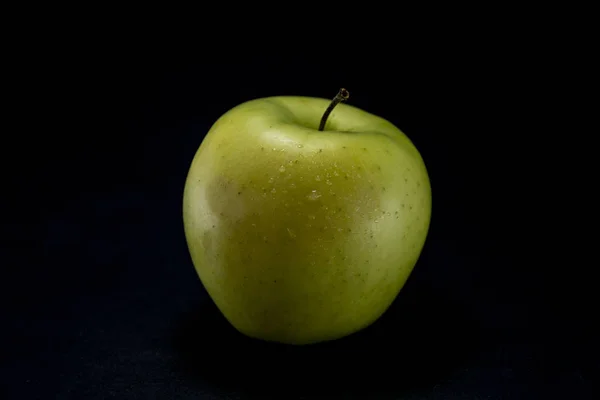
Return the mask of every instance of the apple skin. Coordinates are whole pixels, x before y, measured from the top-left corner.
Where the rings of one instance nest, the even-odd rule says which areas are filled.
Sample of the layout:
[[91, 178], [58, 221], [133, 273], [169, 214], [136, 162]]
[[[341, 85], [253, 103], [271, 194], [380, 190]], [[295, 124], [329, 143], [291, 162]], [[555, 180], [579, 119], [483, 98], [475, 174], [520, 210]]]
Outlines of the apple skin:
[[427, 236], [431, 213], [431, 191], [429, 177], [421, 155], [405, 134], [388, 121], [350, 105], [340, 103], [330, 115], [324, 131], [318, 131], [319, 122], [331, 100], [317, 98], [281, 96], [252, 100], [234, 107], [216, 121], [199, 147], [189, 170], [183, 195], [183, 216], [186, 239], [192, 260], [203, 285], [226, 319], [241, 333], [256, 339], [298, 345], [338, 339], [365, 328], [379, 318], [391, 304], [407, 280], [419, 257]]

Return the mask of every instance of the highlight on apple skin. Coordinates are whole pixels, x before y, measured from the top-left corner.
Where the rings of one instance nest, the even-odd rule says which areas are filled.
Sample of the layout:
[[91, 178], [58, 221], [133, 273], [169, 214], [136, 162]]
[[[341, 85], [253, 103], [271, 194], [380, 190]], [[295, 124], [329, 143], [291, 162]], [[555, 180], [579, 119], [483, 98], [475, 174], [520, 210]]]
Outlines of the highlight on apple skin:
[[401, 290], [420, 256], [429, 228], [432, 202], [429, 177], [422, 157], [408, 137], [398, 128], [384, 119], [345, 103], [347, 92], [340, 92], [333, 101], [319, 98], [283, 96], [252, 100], [236, 106], [218, 119], [203, 140], [190, 166], [183, 194], [183, 217], [185, 234], [192, 261], [203, 285], [222, 314], [241, 333], [256, 339], [298, 345], [339, 339], [367, 327], [383, 314]]

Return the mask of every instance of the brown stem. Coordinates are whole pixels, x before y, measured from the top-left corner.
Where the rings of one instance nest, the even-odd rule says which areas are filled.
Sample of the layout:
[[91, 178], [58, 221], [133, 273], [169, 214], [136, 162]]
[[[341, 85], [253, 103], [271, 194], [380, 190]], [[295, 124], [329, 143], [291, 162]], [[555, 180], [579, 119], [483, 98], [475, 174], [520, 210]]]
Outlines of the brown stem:
[[341, 88], [328, 107], [324, 113], [320, 122], [319, 131], [323, 131], [325, 127], [328, 118], [333, 109], [341, 102], [345, 101], [349, 99], [349, 92], [345, 88]]

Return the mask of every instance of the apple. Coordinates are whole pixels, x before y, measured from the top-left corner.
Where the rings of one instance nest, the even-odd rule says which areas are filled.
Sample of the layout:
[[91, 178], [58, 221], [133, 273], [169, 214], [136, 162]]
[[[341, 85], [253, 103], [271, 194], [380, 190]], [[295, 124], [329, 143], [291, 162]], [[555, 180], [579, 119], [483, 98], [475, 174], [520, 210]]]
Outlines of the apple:
[[404, 133], [385, 119], [344, 103], [349, 94], [343, 88], [332, 101], [320, 98], [283, 96], [251, 100], [233, 108], [216, 121], [202, 142], [190, 166], [183, 195], [183, 217], [185, 234], [192, 261], [206, 290], [226, 319], [242, 334], [261, 340], [300, 345], [338, 339], [367, 327], [383, 314], [401, 290], [419, 258], [428, 233], [431, 211], [431, 191], [429, 178], [422, 156]]

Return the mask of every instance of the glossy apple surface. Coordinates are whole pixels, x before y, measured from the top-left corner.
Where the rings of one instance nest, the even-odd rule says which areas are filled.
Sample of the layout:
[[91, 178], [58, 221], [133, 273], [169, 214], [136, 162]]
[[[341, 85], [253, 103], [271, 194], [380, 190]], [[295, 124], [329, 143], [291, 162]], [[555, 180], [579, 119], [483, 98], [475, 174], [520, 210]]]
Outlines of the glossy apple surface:
[[386, 120], [347, 104], [339, 104], [329, 117], [324, 131], [318, 131], [319, 121], [331, 100], [303, 97], [272, 97], [248, 101], [228, 111], [214, 124], [201, 144], [191, 164], [184, 190], [183, 211], [185, 234], [193, 263], [206, 290], [227, 319], [237, 330], [253, 338], [292, 344], [306, 344], [340, 338], [366, 327], [379, 318], [395, 299], [415, 265], [426, 240], [431, 214], [431, 192], [429, 178], [421, 155], [403, 132]]

